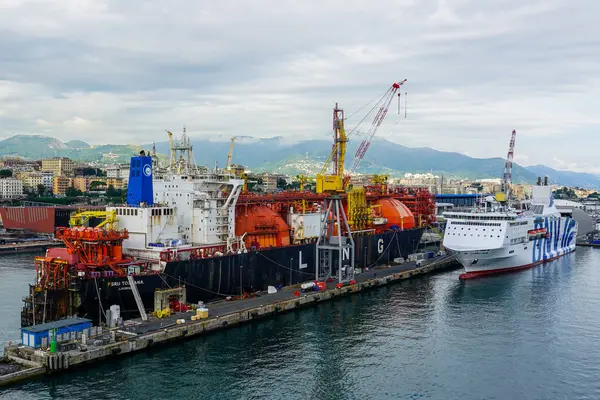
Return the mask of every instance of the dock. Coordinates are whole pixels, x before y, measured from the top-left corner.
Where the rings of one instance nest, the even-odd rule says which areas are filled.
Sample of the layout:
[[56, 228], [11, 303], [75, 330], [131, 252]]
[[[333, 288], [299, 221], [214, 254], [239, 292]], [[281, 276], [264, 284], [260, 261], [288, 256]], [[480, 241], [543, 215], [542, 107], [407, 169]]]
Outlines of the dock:
[[600, 248], [600, 243], [581, 242], [578, 242], [577, 241], [576, 246], [587, 247], [595, 247]]
[[18, 242], [12, 243], [0, 244], [0, 254], [8, 254], [23, 253], [36, 252], [43, 251], [51, 247], [56, 247], [64, 245], [61, 241], [47, 240], [42, 240], [40, 241]]
[[413, 262], [375, 267], [356, 275], [356, 283], [337, 288], [335, 281], [327, 283], [325, 290], [304, 292], [300, 291], [300, 285], [285, 287], [275, 293], [234, 301], [221, 301], [208, 304], [208, 318], [191, 320], [194, 314], [189, 312], [175, 313], [166, 318], [149, 317], [147, 321], [137, 319], [125, 321], [122, 326], [114, 328], [92, 327], [90, 337], [82, 338], [81, 332], [73, 332], [72, 342], [62, 343], [60, 347], [55, 353], [46, 350], [38, 349], [20, 344], [16, 344], [5, 347], [4, 358], [0, 363], [0, 386], [6, 385], [44, 375], [74, 370], [83, 365], [121, 356], [193, 337], [197, 337], [231, 327], [305, 307], [314, 306], [320, 303], [420, 276], [449, 269], [458, 266], [453, 256], [444, 255], [420, 261], [418, 265]]

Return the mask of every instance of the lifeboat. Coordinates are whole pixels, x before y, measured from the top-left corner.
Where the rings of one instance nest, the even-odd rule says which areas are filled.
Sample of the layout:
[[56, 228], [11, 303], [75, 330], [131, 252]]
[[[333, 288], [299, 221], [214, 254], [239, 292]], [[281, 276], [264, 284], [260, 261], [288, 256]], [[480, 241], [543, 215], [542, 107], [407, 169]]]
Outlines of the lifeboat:
[[263, 205], [249, 205], [251, 206], [241, 208], [236, 212], [235, 231], [237, 236], [241, 236], [245, 234], [245, 244], [248, 249], [256, 248], [254, 249], [285, 246], [290, 245], [289, 227], [280, 215], [268, 207]]
[[548, 233], [546, 228], [541, 228], [537, 229], [533, 229], [528, 231], [528, 236], [530, 240], [532, 240], [540, 238], [547, 238], [549, 237], [549, 233]]

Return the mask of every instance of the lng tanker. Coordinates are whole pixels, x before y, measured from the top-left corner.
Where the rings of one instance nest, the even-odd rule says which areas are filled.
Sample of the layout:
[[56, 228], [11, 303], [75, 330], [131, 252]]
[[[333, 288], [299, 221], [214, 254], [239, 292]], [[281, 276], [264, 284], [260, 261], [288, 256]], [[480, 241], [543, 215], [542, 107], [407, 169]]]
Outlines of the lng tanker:
[[[145, 308], [154, 309], [154, 297], [157, 289], [185, 287], [188, 302], [241, 298], [272, 286], [277, 287], [315, 280], [316, 242], [325, 220], [323, 205], [326, 195], [302, 190], [271, 194], [255, 194], [245, 191], [245, 182], [227, 171], [197, 167], [193, 161], [192, 147], [184, 132], [182, 139], [171, 145], [171, 163], [165, 168], [159, 168], [156, 159], [145, 153], [132, 157], [126, 205], [109, 207], [104, 211], [86, 211], [72, 216], [70, 227], [57, 227], [56, 235], [66, 247], [49, 249], [44, 257], [35, 258], [36, 280], [31, 286], [22, 313], [22, 326], [76, 315], [98, 321], [103, 319], [111, 305], [118, 305], [124, 318], [139, 314], [134, 292], [138, 292]], [[431, 222], [435, 214], [435, 202], [428, 190], [395, 188], [380, 184], [357, 189], [344, 195], [343, 203], [350, 222], [354, 242], [353, 267], [358, 270], [404, 258], [417, 250], [424, 227]], [[94, 218], [102, 223], [95, 227], [89, 224]]]

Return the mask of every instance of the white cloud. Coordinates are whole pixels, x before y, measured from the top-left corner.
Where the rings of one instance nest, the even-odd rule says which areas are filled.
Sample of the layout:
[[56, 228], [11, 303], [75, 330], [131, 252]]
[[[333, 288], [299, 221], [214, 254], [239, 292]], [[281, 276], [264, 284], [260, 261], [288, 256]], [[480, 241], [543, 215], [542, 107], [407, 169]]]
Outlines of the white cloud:
[[[425, 146], [482, 157], [505, 157], [511, 130], [517, 129], [516, 162], [550, 164], [554, 167], [599, 169], [600, 165], [596, 155], [598, 126], [600, 46], [592, 39], [600, 34], [596, 20], [600, 4], [594, 1], [536, 0], [525, 3], [513, 0], [483, 2], [472, 0], [381, 0], [372, 2], [268, 0], [247, 3], [230, 0], [186, 2], [91, 0], [73, 2], [4, 0], [0, 5], [0, 137], [20, 133], [43, 133], [67, 140], [76, 138], [96, 143], [144, 143], [164, 139], [164, 129], [178, 130], [185, 123], [191, 135], [209, 138], [237, 136], [282, 136], [290, 140], [328, 136], [331, 124], [331, 107], [337, 100], [348, 115], [384, 92], [392, 82], [408, 77], [408, 119], [396, 114], [396, 99], [378, 135], [409, 146]], [[551, 161], [555, 153], [564, 162]]]

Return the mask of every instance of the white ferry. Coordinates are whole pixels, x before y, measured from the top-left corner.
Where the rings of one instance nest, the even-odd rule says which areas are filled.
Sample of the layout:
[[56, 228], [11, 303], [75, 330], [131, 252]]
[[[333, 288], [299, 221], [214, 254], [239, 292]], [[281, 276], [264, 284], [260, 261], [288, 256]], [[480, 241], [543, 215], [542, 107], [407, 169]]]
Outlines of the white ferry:
[[447, 222], [443, 243], [445, 248], [453, 252], [466, 271], [460, 278], [465, 279], [491, 274], [527, 268], [558, 258], [575, 250], [578, 225], [568, 210], [561, 212], [555, 207], [551, 187], [538, 181], [538, 185], [534, 186], [530, 209], [522, 211], [512, 209], [498, 202], [490, 195], [480, 206], [466, 212], [444, 212]]

